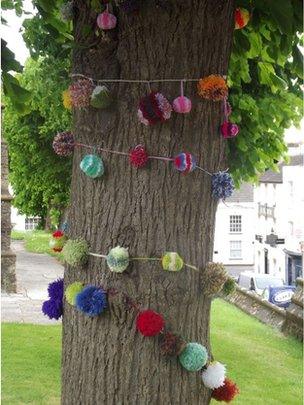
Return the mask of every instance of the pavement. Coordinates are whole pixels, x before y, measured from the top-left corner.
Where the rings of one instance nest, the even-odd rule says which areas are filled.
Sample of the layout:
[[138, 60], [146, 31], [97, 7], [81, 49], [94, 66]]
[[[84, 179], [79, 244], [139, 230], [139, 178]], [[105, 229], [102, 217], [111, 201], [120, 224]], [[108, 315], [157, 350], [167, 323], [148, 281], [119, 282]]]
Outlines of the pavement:
[[1, 314], [2, 322], [34, 323], [37, 324], [53, 324], [59, 322], [55, 320], [50, 320], [42, 314], [41, 307], [44, 300], [48, 299], [47, 288], [48, 284], [58, 278], [63, 276], [63, 266], [53, 257], [46, 254], [39, 254], [27, 252], [24, 247], [23, 241], [12, 241], [11, 248], [16, 254], [16, 265], [17, 293], [13, 294], [1, 293]]

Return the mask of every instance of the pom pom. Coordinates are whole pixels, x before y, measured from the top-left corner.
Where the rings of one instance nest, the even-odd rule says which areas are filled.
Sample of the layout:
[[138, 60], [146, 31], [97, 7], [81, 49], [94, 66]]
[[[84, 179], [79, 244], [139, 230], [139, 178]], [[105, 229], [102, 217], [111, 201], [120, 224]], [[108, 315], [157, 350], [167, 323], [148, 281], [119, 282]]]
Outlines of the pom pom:
[[69, 90], [71, 98], [72, 106], [78, 108], [90, 107], [91, 97], [92, 93], [94, 89], [94, 85], [91, 80], [85, 79], [78, 79], [77, 81], [73, 83], [69, 86]]
[[109, 267], [112, 272], [121, 273], [126, 270], [129, 264], [129, 254], [128, 249], [118, 246], [116, 247], [111, 249], [108, 255], [107, 256], [107, 263]]
[[164, 320], [162, 316], [156, 312], [152, 310], [143, 310], [145, 311], [141, 311], [137, 317], [136, 321], [136, 325], [137, 329], [142, 335], [147, 337], [154, 336], [160, 333], [163, 329], [165, 324]]
[[64, 156], [64, 157], [72, 154], [74, 150], [75, 144], [74, 137], [72, 133], [68, 131], [64, 132], [58, 133], [57, 134], [54, 138], [53, 143], [53, 149], [56, 154], [60, 156]]
[[69, 240], [68, 240], [64, 247], [62, 251], [65, 262], [71, 265], [71, 266], [75, 266], [80, 265], [86, 263], [88, 256], [89, 250], [88, 245], [86, 241], [82, 239], [77, 239], [73, 240], [71, 239]]
[[175, 112], [185, 114], [190, 112], [192, 107], [192, 103], [190, 99], [184, 96], [181, 96], [174, 99], [173, 104], [173, 108]]
[[186, 346], [187, 343], [179, 336], [169, 331], [166, 331], [161, 337], [160, 350], [162, 355], [167, 356], [177, 356], [183, 351]]
[[174, 166], [176, 169], [184, 174], [186, 174], [193, 171], [196, 167], [196, 160], [194, 156], [189, 153], [185, 152], [183, 152], [179, 154], [174, 158]]
[[224, 98], [228, 96], [228, 88], [225, 80], [222, 76], [218, 75], [211, 75], [209, 76], [199, 80], [198, 85], [198, 93], [201, 97], [215, 101], [219, 101], [224, 99]]
[[97, 23], [98, 27], [104, 30], [110, 30], [115, 28], [117, 23], [117, 20], [115, 16], [107, 11], [104, 12], [98, 15], [97, 19]]
[[109, 90], [106, 86], [102, 85], [104, 86], [96, 86], [92, 93], [90, 102], [93, 107], [101, 109], [104, 109], [108, 107], [112, 104], [113, 100], [111, 96], [111, 94]]
[[148, 161], [149, 157], [147, 152], [144, 147], [145, 146], [139, 145], [138, 145], [133, 149], [132, 149], [129, 155], [129, 160], [132, 166], [139, 168], [144, 167]]
[[138, 0], [123, 0], [121, 4], [120, 5], [121, 10], [127, 14], [136, 13], [139, 11], [140, 7], [140, 1]]
[[85, 314], [89, 316], [96, 316], [102, 313], [107, 307], [107, 297], [106, 293], [102, 288], [98, 288], [94, 286], [87, 286], [80, 292], [76, 296], [76, 305], [77, 309], [81, 311]]
[[168, 100], [160, 93], [155, 92], [151, 92], [150, 94], [146, 96], [141, 99], [139, 104], [138, 115], [140, 122], [146, 125], [153, 125], [159, 122], [163, 122], [167, 120], [171, 117], [172, 108]]
[[198, 343], [188, 343], [185, 348], [179, 356], [179, 360], [181, 364], [186, 370], [191, 371], [198, 371], [206, 364], [208, 359], [208, 355], [207, 351], [205, 347]]
[[89, 154], [84, 157], [80, 163], [80, 169], [89, 177], [94, 179], [100, 177], [104, 174], [104, 167], [102, 159], [98, 156], [97, 155]]
[[63, 91], [62, 96], [63, 104], [66, 109], [71, 110], [72, 106], [72, 102], [70, 92], [67, 88], [67, 90]]
[[243, 8], [237, 8], [235, 11], [235, 16], [234, 14], [235, 20], [235, 29], [241, 29], [245, 27], [248, 23], [250, 19], [250, 15], [249, 11]]
[[220, 128], [222, 136], [226, 139], [227, 138], [232, 138], [236, 136], [239, 132], [239, 128], [237, 124], [229, 122], [230, 121], [224, 121]]
[[165, 252], [165, 253], [162, 258], [162, 266], [164, 270], [169, 271], [178, 271], [182, 270], [184, 264], [183, 260], [179, 255], [178, 253], [174, 252]]
[[54, 232], [53, 233], [49, 243], [49, 247], [55, 252], [61, 252], [67, 239], [63, 232], [59, 230]]
[[52, 299], [50, 299], [42, 303], [42, 310], [43, 314], [47, 316], [51, 319], [55, 319], [57, 320], [62, 316], [63, 312], [63, 305], [59, 301]]
[[239, 395], [239, 390], [236, 384], [231, 380], [227, 378], [225, 378], [224, 385], [220, 387], [213, 390], [211, 396], [217, 401], [224, 401], [228, 403], [229, 402], [233, 400], [238, 393]]
[[211, 296], [218, 293], [222, 288], [224, 284], [227, 280], [229, 276], [223, 264], [210, 262], [211, 263], [207, 263], [206, 267], [203, 273], [203, 280], [202, 285], [203, 283], [204, 295]]
[[80, 282], [74, 282], [67, 287], [65, 293], [65, 297], [67, 301], [70, 305], [75, 305], [76, 303], [76, 295], [82, 291], [84, 287], [82, 283]]
[[74, 17], [74, 8], [73, 1], [69, 1], [67, 2], [61, 6], [60, 10], [61, 18], [65, 21], [69, 21], [73, 19]]
[[219, 362], [215, 361], [216, 362], [211, 362], [208, 366], [202, 373], [202, 379], [204, 384], [207, 388], [214, 389], [223, 386], [225, 378], [226, 370], [225, 366]]
[[64, 288], [63, 279], [61, 278], [53, 282], [49, 283], [48, 288], [48, 294], [51, 299], [56, 301], [62, 304], [63, 296], [63, 290]]
[[222, 289], [221, 292], [225, 295], [227, 296], [233, 293], [236, 289], [236, 282], [230, 277], [229, 277], [224, 284]]
[[234, 190], [234, 184], [233, 180], [231, 176], [228, 172], [219, 172], [212, 175], [212, 193], [213, 197], [218, 199], [222, 199], [224, 200], [232, 195]]

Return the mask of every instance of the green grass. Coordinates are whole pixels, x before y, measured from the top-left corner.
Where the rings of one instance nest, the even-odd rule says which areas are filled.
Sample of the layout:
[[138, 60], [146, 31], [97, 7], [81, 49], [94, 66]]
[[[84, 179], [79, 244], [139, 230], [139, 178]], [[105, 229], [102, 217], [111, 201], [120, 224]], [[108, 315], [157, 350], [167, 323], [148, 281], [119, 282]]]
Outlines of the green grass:
[[24, 240], [27, 232], [26, 231], [22, 231], [12, 230], [11, 235], [11, 239], [14, 240]]
[[[302, 386], [301, 382], [302, 346], [298, 341], [284, 336], [271, 328], [260, 323], [229, 304], [216, 299], [213, 304], [212, 313], [212, 337], [213, 356], [227, 365], [229, 377], [235, 380], [240, 388], [241, 393], [232, 404], [239, 405], [302, 405]], [[2, 389], [2, 405], [12, 405], [30, 404], [37, 405], [51, 405], [60, 403], [60, 352], [61, 326], [38, 326], [19, 324], [4, 324], [2, 332], [2, 360], [3, 364], [2, 375], [3, 380]]]

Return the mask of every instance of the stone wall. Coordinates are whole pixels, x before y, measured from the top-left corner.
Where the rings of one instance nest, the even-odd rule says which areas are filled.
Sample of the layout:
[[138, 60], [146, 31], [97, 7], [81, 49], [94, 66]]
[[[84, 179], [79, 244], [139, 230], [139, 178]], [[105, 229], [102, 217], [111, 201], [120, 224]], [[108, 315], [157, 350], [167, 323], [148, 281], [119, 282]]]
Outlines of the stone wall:
[[296, 337], [301, 340], [303, 340], [303, 279], [298, 278], [296, 281], [296, 289], [295, 293], [292, 298], [292, 301], [286, 311], [286, 321], [283, 327], [283, 332]]

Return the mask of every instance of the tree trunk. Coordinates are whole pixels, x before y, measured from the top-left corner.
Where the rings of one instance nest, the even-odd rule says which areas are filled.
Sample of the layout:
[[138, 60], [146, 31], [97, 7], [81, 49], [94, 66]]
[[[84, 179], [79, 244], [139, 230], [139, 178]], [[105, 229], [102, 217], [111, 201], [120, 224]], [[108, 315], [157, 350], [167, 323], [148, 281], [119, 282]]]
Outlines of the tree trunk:
[[[101, 179], [93, 180], [85, 176], [79, 169], [79, 163], [86, 151], [77, 149], [74, 154], [70, 219], [70, 238], [83, 237], [90, 243], [91, 251], [104, 254], [117, 245], [128, 247], [131, 256], [161, 256], [164, 251], [177, 251], [186, 262], [203, 269], [205, 264], [212, 259], [215, 218], [217, 203], [211, 196], [211, 178], [198, 170], [185, 176], [174, 170], [171, 163], [153, 160], [143, 169], [132, 168], [124, 156], [101, 154], [107, 171]], [[194, 0], [172, 1], [170, 8], [157, 6], [155, 1], [146, 1], [138, 16], [127, 16], [114, 7], [114, 13], [118, 18], [117, 29], [102, 33], [98, 40], [84, 37], [84, 26], [95, 24], [96, 16], [81, 0], [76, 0], [75, 44], [96, 43], [90, 47], [77, 47], [74, 53], [74, 72], [97, 78], [151, 79], [156, 78], [197, 78], [216, 73], [226, 75], [232, 42], [234, 2], [230, 0]], [[177, 358], [166, 359], [160, 355], [158, 338], [145, 338], [136, 332], [134, 311], [124, 313], [111, 309], [99, 317], [88, 318], [65, 302], [63, 328], [63, 366], [62, 403], [87, 405], [116, 404], [134, 405], [185, 404], [209, 404], [211, 392], [203, 386], [199, 373], [188, 372], [181, 367]], [[74, 132], [76, 141], [121, 151], [128, 151], [137, 144], [144, 144], [151, 155], [172, 156], [184, 150], [194, 154], [201, 165], [212, 173], [225, 168], [225, 144], [218, 131], [222, 118], [222, 104], [201, 99], [197, 96], [196, 83], [186, 83], [185, 94], [193, 100], [193, 109], [189, 115], [174, 114], [166, 123], [147, 128], [138, 121], [136, 112], [139, 98], [148, 92], [145, 84], [114, 84], [108, 85], [118, 101], [111, 111], [88, 109], [75, 111]], [[209, 329], [210, 299], [201, 294], [202, 273], [186, 269], [178, 273], [164, 272], [159, 263], [133, 262], [124, 274], [116, 274], [109, 271], [104, 260], [90, 257], [88, 265], [77, 269], [67, 268], [65, 274], [65, 286], [77, 280], [85, 283], [117, 288], [140, 302], [142, 307], [152, 309], [164, 315], [168, 328], [180, 334], [189, 342], [200, 342], [210, 350]], [[179, 95], [179, 83], [152, 84], [152, 89], [160, 91], [171, 100]]]

